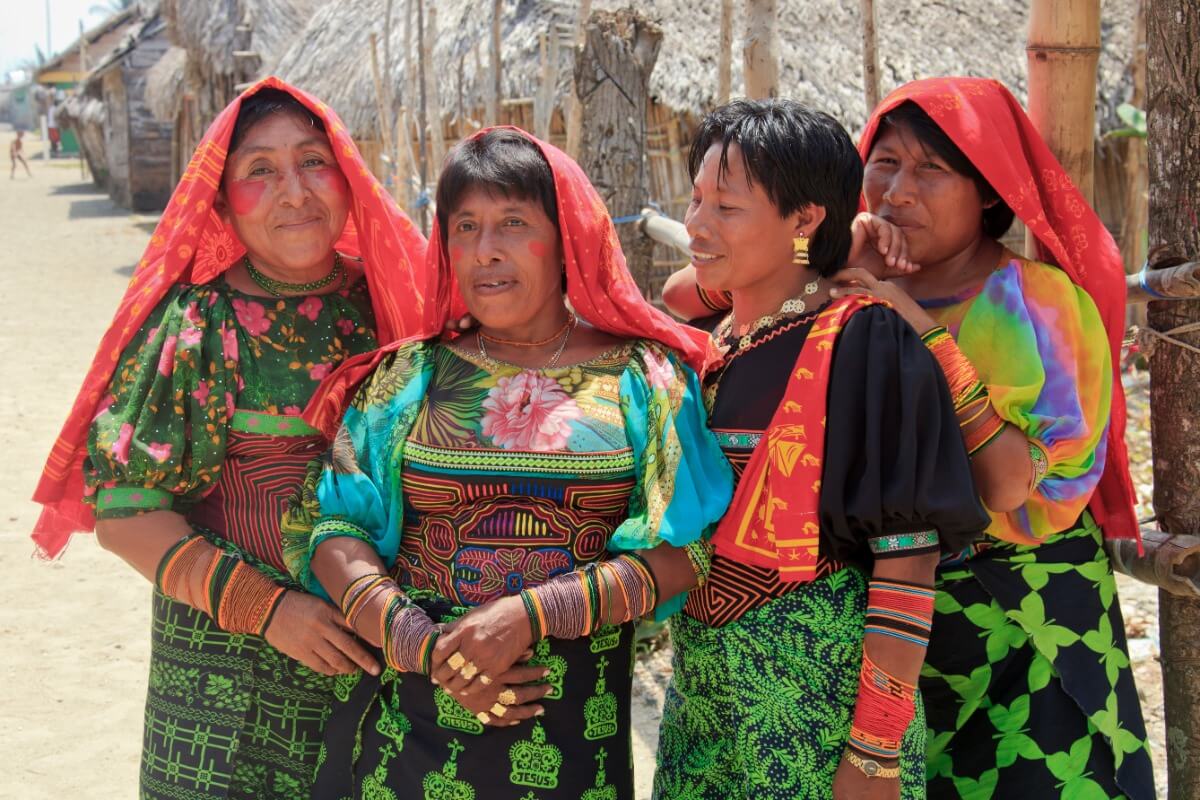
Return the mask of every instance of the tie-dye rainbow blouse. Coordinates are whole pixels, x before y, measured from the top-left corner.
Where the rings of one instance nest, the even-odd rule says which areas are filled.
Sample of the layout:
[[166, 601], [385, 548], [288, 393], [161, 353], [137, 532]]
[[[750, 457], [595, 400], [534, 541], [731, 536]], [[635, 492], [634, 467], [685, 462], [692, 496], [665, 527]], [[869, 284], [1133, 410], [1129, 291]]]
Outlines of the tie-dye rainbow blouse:
[[1024, 506], [1009, 513], [993, 513], [988, 533], [1002, 540], [1030, 545], [1072, 527], [1085, 509], [1104, 469], [1113, 380], [1109, 344], [1098, 311], [1090, 296], [1057, 267], [1027, 260], [1010, 253], [1007, 262], [990, 276], [981, 287], [949, 298], [921, 301], [922, 306], [951, 333], [988, 388], [996, 412], [1041, 446], [1049, 457], [1048, 471]]

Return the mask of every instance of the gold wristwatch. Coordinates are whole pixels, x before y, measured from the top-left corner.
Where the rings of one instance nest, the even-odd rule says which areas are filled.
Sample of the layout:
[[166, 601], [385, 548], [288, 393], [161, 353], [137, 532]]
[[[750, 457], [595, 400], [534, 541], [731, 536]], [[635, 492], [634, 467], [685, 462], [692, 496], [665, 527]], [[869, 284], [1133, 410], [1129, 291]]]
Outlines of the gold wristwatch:
[[875, 760], [863, 758], [851, 750], [847, 749], [844, 754], [847, 761], [869, 778], [885, 778], [890, 779], [900, 777], [901, 772], [899, 767], [885, 767]]

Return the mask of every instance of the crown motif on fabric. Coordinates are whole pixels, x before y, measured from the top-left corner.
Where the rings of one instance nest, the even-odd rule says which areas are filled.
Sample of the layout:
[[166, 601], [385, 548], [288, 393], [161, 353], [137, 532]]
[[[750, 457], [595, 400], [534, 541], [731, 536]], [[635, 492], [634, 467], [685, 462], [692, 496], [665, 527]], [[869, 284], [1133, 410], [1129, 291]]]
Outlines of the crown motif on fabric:
[[511, 770], [510, 781], [515, 784], [544, 789], [556, 788], [558, 784], [558, 774], [563, 762], [563, 754], [559, 748], [546, 742], [545, 732], [540, 723], [535, 723], [530, 739], [517, 741], [510, 749]]
[[476, 735], [483, 733], [484, 727], [482, 723], [453, 697], [439, 687], [434, 690], [434, 699], [437, 710], [436, 724], [440, 727], [465, 733]]
[[603, 656], [596, 663], [599, 675], [595, 685], [596, 693], [585, 702], [584, 711], [585, 726], [584, 737], [589, 740], [594, 740], [614, 736], [618, 729], [618, 714], [616, 697], [613, 693], [606, 690], [605, 671], [610, 662], [607, 657]]
[[440, 772], [431, 772], [426, 774], [422, 782], [424, 793], [424, 800], [474, 800], [476, 796], [474, 788], [465, 781], [457, 779], [457, 757], [465, 748], [455, 739], [447, 745], [452, 753]]
[[580, 800], [617, 800], [617, 791], [615, 785], [607, 785], [605, 766], [607, 751], [601, 747], [595, 756], [598, 766], [594, 787], [587, 790], [582, 794]]
[[561, 699], [563, 695], [563, 683], [568, 664], [562, 656], [551, 654], [549, 640], [543, 638], [535, 645], [534, 656], [528, 663], [532, 666], [541, 666], [547, 668], [550, 674], [544, 681], [553, 688], [543, 699]]
[[620, 629], [617, 625], [608, 624], [599, 628], [590, 638], [590, 643], [589, 648], [592, 653], [598, 653], [617, 648], [620, 642]]

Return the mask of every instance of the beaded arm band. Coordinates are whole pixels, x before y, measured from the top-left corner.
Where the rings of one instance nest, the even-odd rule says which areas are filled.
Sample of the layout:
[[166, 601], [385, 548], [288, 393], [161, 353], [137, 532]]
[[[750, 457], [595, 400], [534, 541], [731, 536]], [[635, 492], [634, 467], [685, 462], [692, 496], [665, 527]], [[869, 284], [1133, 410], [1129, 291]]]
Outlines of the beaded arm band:
[[169, 549], [160, 561], [156, 574], [156, 585], [165, 595], [177, 599], [184, 599], [186, 589], [197, 570], [203, 570], [203, 592], [192, 604], [212, 618], [222, 630], [232, 633], [264, 634], [286, 590], [237, 556], [215, 547], [197, 533], [183, 538]]
[[[657, 606], [658, 592], [656, 580], [646, 561], [637, 553], [624, 553], [609, 560], [588, 565], [581, 569], [558, 576], [536, 587], [523, 590], [520, 594], [528, 617], [535, 642], [547, 637], [571, 639], [589, 635], [605, 624], [619, 624], [648, 615]], [[613, 592], [619, 592], [624, 602], [624, 612], [618, 615], [613, 613]]]

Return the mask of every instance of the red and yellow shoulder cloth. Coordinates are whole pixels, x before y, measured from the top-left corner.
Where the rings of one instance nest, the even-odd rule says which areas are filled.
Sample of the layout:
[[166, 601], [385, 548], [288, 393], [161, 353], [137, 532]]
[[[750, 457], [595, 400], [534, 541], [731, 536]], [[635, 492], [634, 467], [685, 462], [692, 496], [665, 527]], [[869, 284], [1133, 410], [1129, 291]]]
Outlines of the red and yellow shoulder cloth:
[[783, 398], [741, 477], [730, 508], [721, 521], [712, 539], [717, 554], [748, 565], [777, 570], [782, 582], [808, 582], [815, 579], [819, 553], [819, 500], [825, 444], [825, 427], [828, 390], [836, 339], [854, 313], [883, 300], [854, 294], [831, 304], [816, 317], [794, 366]]
[[908, 100], [922, 108], [954, 142], [1037, 239], [1038, 260], [1058, 266], [1093, 298], [1107, 331], [1114, 372], [1111, 420], [1107, 436], [1107, 461], [1096, 492], [1088, 506], [1108, 539], [1140, 539], [1125, 443], [1126, 409], [1120, 374], [1120, 350], [1125, 328], [1126, 287], [1123, 261], [1115, 241], [1059, 163], [1014, 96], [996, 80], [951, 77], [914, 81], [899, 88], [887, 97], [873, 113], [860, 139], [860, 151], [866, 159], [883, 116]]
[[212, 207], [220, 186], [232, 134], [243, 100], [268, 87], [288, 92], [323, 121], [336, 158], [352, 193], [351, 211], [336, 247], [342, 254], [362, 258], [376, 319], [378, 341], [388, 341], [409, 336], [421, 318], [427, 290], [424, 272], [426, 241], [369, 171], [344, 124], [327, 104], [270, 76], [240, 95], [214, 120], [193, 155], [158, 224], [104, 336], [60, 434], [51, 451], [33, 498], [44, 506], [32, 535], [40, 554], [50, 558], [60, 553], [73, 532], [93, 530], [95, 517], [82, 500], [84, 493], [82, 465], [86, 455], [88, 428], [112, 378], [120, 355], [158, 303], [179, 283], [201, 284], [212, 280], [240, 260], [246, 249]]

